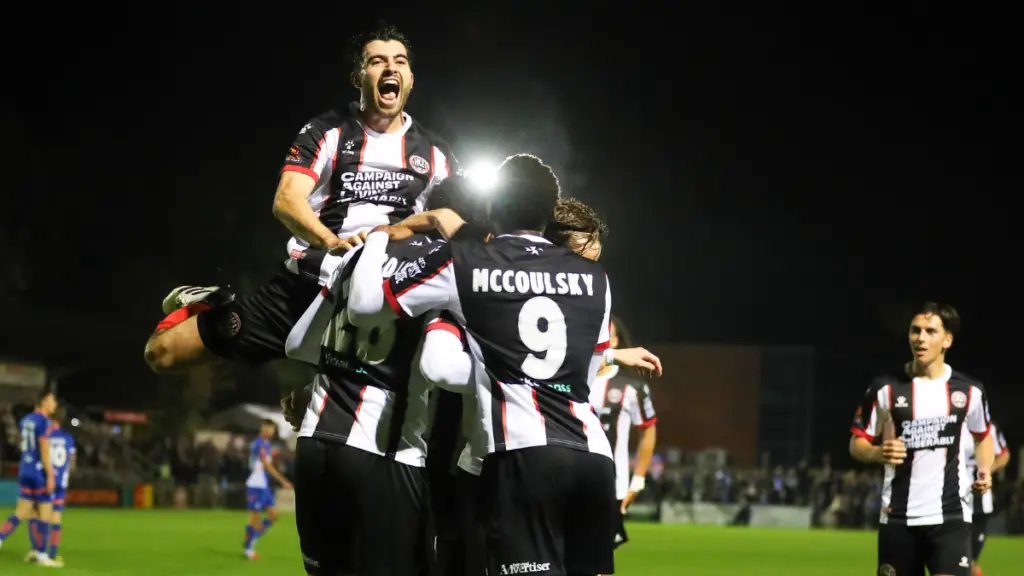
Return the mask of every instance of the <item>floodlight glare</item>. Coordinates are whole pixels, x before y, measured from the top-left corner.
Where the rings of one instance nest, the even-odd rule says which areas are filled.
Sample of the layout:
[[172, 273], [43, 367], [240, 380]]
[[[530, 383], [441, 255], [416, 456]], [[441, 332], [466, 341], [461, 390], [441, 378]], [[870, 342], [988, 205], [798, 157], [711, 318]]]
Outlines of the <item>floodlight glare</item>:
[[473, 165], [464, 171], [464, 174], [469, 183], [477, 190], [484, 193], [490, 192], [497, 182], [498, 173], [496, 165], [488, 163], [480, 163]]

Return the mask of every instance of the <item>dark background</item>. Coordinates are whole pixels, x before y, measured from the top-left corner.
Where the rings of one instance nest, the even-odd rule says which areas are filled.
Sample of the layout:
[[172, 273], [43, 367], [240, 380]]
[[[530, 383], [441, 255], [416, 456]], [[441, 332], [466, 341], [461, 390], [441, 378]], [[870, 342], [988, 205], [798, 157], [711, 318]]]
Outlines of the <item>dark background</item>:
[[[150, 13], [78, 7], [19, 17], [25, 38], [10, 34], [0, 141], [12, 180], [0, 195], [0, 352], [67, 368], [61, 391], [80, 403], [150, 408], [172, 393], [145, 369], [141, 348], [160, 315], [158, 302], [174, 285], [229, 283], [242, 290], [257, 287], [285, 257], [286, 232], [269, 214], [279, 167], [294, 135], [309, 117], [357, 97], [347, 80], [346, 39], [383, 16], [412, 37], [416, 81], [409, 112], [449, 139], [463, 166], [521, 151], [535, 152], [555, 167], [567, 192], [593, 204], [605, 214], [613, 230], [603, 259], [614, 284], [616, 308], [641, 343], [662, 341], [809, 345], [880, 364], [907, 359], [905, 328], [915, 305], [926, 299], [949, 301], [963, 314], [963, 330], [948, 361], [955, 367], [985, 380], [1010, 437], [1024, 437], [1024, 426], [1009, 420], [1009, 410], [1024, 401], [1012, 369], [1018, 358], [1010, 277], [1019, 263], [1011, 190], [1020, 189], [1009, 119], [1010, 78], [1015, 77], [1009, 15], [975, 6], [921, 3], [744, 3], [734, 2], [594, 4], [532, 1], [406, 6], [394, 3], [361, 11], [349, 2], [255, 6], [239, 11], [153, 6]], [[237, 386], [213, 401], [270, 400], [277, 390], [265, 372], [244, 371]], [[854, 404], [866, 384], [831, 390]]]

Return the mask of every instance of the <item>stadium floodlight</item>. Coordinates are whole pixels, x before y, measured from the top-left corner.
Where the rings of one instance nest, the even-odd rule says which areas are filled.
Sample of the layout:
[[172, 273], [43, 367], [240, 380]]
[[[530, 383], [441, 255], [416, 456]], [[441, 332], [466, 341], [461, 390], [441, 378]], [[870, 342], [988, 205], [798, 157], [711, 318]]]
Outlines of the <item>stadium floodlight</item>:
[[497, 167], [495, 164], [487, 162], [480, 162], [472, 165], [464, 171], [464, 175], [469, 183], [478, 191], [485, 194], [490, 192], [497, 183], [498, 176]]

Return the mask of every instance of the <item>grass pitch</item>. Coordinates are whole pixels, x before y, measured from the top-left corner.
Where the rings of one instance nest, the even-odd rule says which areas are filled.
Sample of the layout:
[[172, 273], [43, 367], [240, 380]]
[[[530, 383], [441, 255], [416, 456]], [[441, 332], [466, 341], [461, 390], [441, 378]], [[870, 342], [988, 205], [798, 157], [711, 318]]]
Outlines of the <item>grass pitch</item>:
[[[282, 516], [279, 522], [258, 544], [259, 560], [244, 560], [241, 551], [246, 514], [242, 512], [214, 511], [155, 511], [72, 509], [65, 512], [61, 551], [67, 566], [58, 572], [70, 576], [249, 576], [303, 574], [292, 516]], [[617, 575], [628, 576], [866, 576], [875, 574], [875, 533], [863, 532], [822, 531], [643, 524], [632, 524], [628, 528], [632, 540], [617, 553]], [[982, 561], [986, 576], [1018, 576], [1024, 573], [1024, 538], [992, 537], [986, 546]], [[35, 575], [49, 570], [22, 563], [28, 547], [25, 525], [0, 549], [0, 576]]]

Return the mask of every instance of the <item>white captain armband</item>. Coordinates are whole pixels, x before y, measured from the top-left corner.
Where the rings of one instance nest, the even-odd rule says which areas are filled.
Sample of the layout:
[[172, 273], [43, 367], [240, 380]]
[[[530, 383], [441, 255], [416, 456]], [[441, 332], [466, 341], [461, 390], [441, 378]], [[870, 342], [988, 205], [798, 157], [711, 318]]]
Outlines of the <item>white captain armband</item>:
[[610, 347], [603, 352], [603, 361], [608, 365], [615, 365], [614, 349], [610, 348]]
[[634, 475], [631, 480], [629, 486], [628, 491], [637, 493], [642, 492], [645, 488], [645, 477], [639, 476]]

